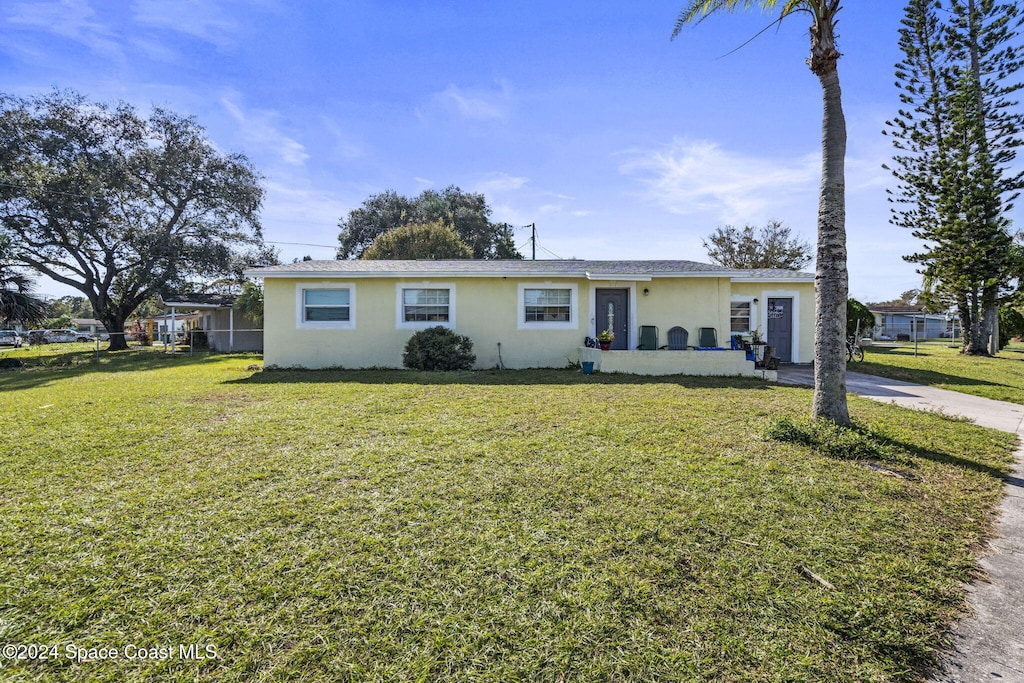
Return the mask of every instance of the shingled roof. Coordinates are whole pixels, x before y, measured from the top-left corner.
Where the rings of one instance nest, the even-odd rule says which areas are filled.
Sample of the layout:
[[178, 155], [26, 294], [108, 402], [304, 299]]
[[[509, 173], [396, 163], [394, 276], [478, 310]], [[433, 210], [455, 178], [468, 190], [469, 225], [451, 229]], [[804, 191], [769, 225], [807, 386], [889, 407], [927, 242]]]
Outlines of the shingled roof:
[[161, 306], [167, 308], [179, 308], [210, 309], [226, 307], [231, 307], [237, 299], [236, 295], [192, 293], [166, 293], [159, 296]]
[[813, 274], [799, 271], [775, 269], [729, 269], [710, 264], [681, 260], [628, 260], [622, 261], [600, 260], [321, 260], [300, 262], [247, 270], [245, 274], [250, 277], [265, 278], [319, 277], [337, 275], [348, 277], [417, 277], [442, 275], [446, 277], [494, 276], [541, 277], [576, 277], [590, 279], [650, 279], [659, 277], [716, 276], [738, 279], [772, 279], [813, 280]]

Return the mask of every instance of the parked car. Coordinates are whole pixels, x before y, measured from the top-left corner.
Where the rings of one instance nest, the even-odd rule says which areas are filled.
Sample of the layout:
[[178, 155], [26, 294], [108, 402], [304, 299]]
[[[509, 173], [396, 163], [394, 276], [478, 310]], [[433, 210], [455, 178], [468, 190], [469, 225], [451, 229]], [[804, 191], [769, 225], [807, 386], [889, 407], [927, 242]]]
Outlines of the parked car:
[[21, 346], [24, 341], [18, 332], [14, 330], [0, 330], [0, 345], [11, 346], [17, 348]]
[[93, 340], [93, 335], [86, 331], [81, 331], [69, 329], [46, 329], [44, 330], [33, 330], [28, 333], [29, 337], [30, 343], [37, 344], [79, 342], [87, 342]]

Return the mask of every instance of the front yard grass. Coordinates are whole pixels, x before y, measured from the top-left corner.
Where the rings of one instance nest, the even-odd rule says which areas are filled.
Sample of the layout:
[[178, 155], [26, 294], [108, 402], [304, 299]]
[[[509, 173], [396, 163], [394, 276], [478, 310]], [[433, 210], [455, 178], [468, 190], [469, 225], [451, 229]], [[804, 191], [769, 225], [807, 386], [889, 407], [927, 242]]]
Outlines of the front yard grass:
[[[880, 449], [877, 463], [832, 456], [808, 446], [765, 439], [769, 424], [781, 417], [799, 421], [809, 412], [810, 390], [749, 381], [585, 375], [567, 370], [431, 374], [397, 371], [253, 372], [256, 356], [168, 357], [152, 351], [132, 351], [0, 372], [0, 642], [58, 647], [54, 661], [0, 661], [0, 679], [19, 681], [653, 681], [914, 681], [928, 669], [948, 623], [965, 609], [963, 582], [970, 579], [1011, 459], [1012, 436], [928, 414], [917, 414], [851, 397], [851, 413]], [[115, 648], [118, 659], [69, 660], [74, 648]]]
[[1024, 343], [1014, 342], [992, 357], [963, 355], [947, 339], [920, 343], [916, 353], [913, 344], [865, 346], [865, 362], [848, 364], [849, 370], [883, 376], [889, 378], [947, 389], [1002, 401], [1024, 404]]

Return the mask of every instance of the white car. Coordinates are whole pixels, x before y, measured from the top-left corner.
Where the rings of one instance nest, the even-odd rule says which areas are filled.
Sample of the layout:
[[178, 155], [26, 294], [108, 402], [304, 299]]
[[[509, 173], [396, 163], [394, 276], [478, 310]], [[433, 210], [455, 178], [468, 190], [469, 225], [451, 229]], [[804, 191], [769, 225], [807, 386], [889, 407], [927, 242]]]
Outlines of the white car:
[[23, 341], [22, 338], [18, 332], [14, 330], [0, 330], [0, 345], [8, 345], [17, 348], [21, 346]]
[[93, 335], [86, 331], [80, 331], [69, 329], [48, 329], [44, 330], [33, 330], [29, 332], [30, 341], [34, 343], [52, 343], [85, 342], [92, 341]]

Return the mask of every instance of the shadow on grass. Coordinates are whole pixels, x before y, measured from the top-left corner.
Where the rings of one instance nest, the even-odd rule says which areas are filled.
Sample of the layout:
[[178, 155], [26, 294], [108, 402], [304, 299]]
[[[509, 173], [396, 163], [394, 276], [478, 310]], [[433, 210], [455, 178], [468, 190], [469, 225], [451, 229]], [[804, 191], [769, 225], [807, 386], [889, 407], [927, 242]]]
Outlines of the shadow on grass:
[[224, 383], [245, 385], [266, 384], [334, 383], [442, 385], [565, 385], [588, 384], [614, 385], [629, 384], [635, 385], [668, 384], [691, 388], [739, 388], [753, 390], [767, 390], [773, 385], [763, 380], [740, 377], [699, 377], [679, 375], [647, 376], [616, 373], [597, 373], [588, 375], [571, 368], [518, 370], [479, 370], [455, 372], [425, 372], [397, 369], [350, 370], [336, 369], [312, 370], [297, 369], [264, 371], [245, 378], [230, 380]]
[[905, 455], [966, 469], [1005, 481], [1009, 478], [1010, 466], [998, 467], [905, 441], [874, 430], [870, 426], [856, 422], [849, 426], [841, 426], [826, 420], [798, 419], [784, 417], [773, 420], [765, 426], [764, 437], [776, 441], [796, 444], [806, 447], [823, 456], [837, 460], [854, 461], [878, 461], [907, 465]]
[[0, 392], [44, 386], [56, 380], [98, 373], [118, 373], [146, 371], [199, 363], [216, 354], [205, 352], [190, 355], [186, 353], [168, 354], [156, 348], [133, 348], [123, 351], [100, 351], [97, 358], [96, 350], [54, 351], [48, 348], [34, 353], [31, 348], [17, 354], [6, 354], [5, 357], [22, 359], [25, 363], [23, 367], [0, 370]]
[[930, 386], [946, 385], [951, 386], [985, 386], [1015, 388], [1011, 385], [966, 377], [929, 370], [906, 368], [871, 362], [866, 360], [865, 362], [847, 366], [849, 371], [879, 376], [901, 381]]
[[1010, 465], [1002, 468], [992, 466], [959, 456], [935, 450], [923, 448], [917, 445], [874, 432], [865, 428], [864, 432], [885, 446], [903, 451], [916, 457], [973, 471], [1007, 482], [1015, 478], [1010, 475]]

